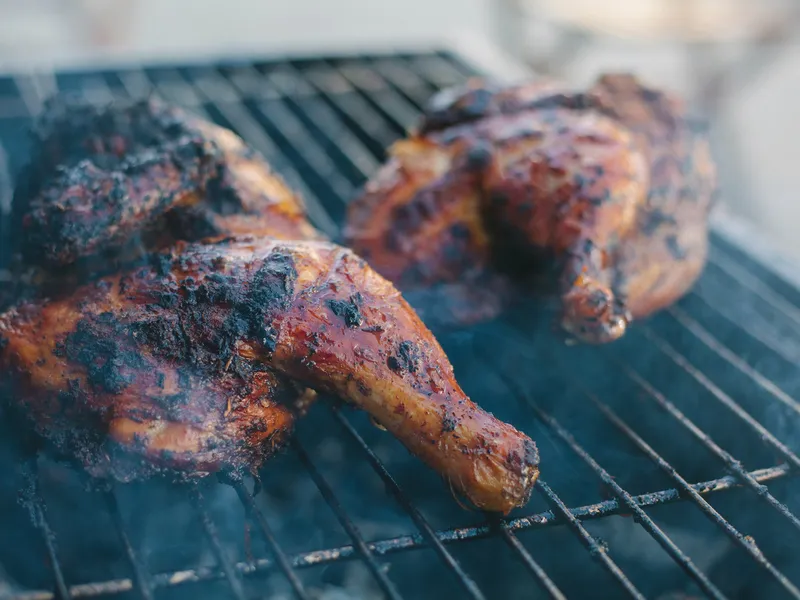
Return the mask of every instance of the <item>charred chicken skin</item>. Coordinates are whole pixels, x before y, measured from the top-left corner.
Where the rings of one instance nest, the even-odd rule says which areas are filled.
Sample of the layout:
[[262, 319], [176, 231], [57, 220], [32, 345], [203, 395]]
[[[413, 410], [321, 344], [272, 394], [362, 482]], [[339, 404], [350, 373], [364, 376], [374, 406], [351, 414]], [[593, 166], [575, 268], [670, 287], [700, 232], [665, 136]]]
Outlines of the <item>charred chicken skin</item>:
[[266, 235], [280, 239], [322, 239], [319, 233], [308, 223], [301, 199], [288, 188], [263, 159], [232, 132], [188, 114], [155, 98], [118, 104], [108, 108], [98, 108], [69, 97], [56, 96], [48, 102], [34, 130], [33, 159], [21, 175], [14, 200], [18, 239], [16, 244], [26, 264], [57, 268], [102, 254], [103, 261], [116, 251], [126, 256], [171, 246], [176, 240], [212, 240], [238, 234]]
[[554, 272], [562, 302], [561, 326], [571, 335], [589, 343], [609, 342], [623, 335], [631, 318], [641, 318], [675, 301], [690, 288], [704, 267], [707, 249], [707, 221], [714, 194], [716, 175], [703, 125], [691, 119], [682, 103], [674, 97], [647, 87], [630, 75], [602, 76], [587, 93], [576, 93], [551, 80], [505, 88], [474, 81], [464, 88], [446, 91], [434, 98], [416, 133], [391, 147], [390, 159], [349, 207], [346, 243], [405, 292], [424, 293], [439, 310], [432, 319], [462, 323], [491, 318], [530, 284], [532, 277]]
[[[143, 264], [35, 299], [23, 300], [0, 317], [0, 365], [11, 400], [60, 451], [77, 457], [94, 474], [128, 480], [159, 471], [180, 472], [190, 477], [220, 470], [254, 470], [287, 440], [295, 418], [317, 391], [333, 393], [360, 407], [481, 509], [504, 512], [526, 503], [539, 472], [536, 445], [526, 436], [474, 405], [459, 387], [443, 349], [392, 285], [352, 252], [326, 241], [304, 220], [302, 206], [258, 156], [247, 150], [235, 135], [198, 120], [190, 120], [195, 131], [203, 132], [192, 148], [202, 147], [216, 162], [209, 179], [183, 173], [180, 185], [155, 186], [150, 194], [193, 198], [164, 210], [165, 200], [149, 198], [148, 205], [159, 217], [141, 208], [137, 223], [163, 235], [146, 238], [155, 245]], [[107, 207], [105, 196], [86, 194], [61, 212], [79, 211], [62, 217], [48, 203], [64, 195], [35, 195], [20, 218], [36, 225], [81, 222], [86, 239], [68, 227], [59, 229], [70, 239], [68, 253], [55, 244], [35, 256], [53, 264], [128, 243], [91, 227], [94, 202]], [[121, 178], [125, 189], [140, 189], [146, 183]], [[199, 236], [201, 242], [176, 241]], [[185, 126], [181, 112], [174, 117]]]

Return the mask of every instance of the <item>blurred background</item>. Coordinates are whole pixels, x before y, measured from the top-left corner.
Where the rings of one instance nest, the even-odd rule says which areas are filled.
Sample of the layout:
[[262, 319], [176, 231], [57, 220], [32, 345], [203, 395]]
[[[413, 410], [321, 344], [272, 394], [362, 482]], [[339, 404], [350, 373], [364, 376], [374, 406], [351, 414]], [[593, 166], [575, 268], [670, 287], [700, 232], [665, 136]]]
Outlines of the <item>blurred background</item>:
[[166, 0], [0, 0], [0, 71], [55, 65], [162, 60], [230, 55], [305, 54], [335, 51], [427, 47], [454, 43], [474, 54], [490, 53], [489, 48], [499, 48], [502, 58], [491, 52], [495, 64], [515, 61], [532, 70], [560, 76], [577, 84], [587, 83], [602, 70], [633, 70], [653, 83], [674, 88], [691, 97], [711, 118], [722, 174], [722, 199], [728, 209], [748, 220], [788, 257], [800, 259], [800, 200], [800, 166], [793, 163], [800, 154], [800, 39], [800, 0], [421, 0], [378, 2], [374, 0]]

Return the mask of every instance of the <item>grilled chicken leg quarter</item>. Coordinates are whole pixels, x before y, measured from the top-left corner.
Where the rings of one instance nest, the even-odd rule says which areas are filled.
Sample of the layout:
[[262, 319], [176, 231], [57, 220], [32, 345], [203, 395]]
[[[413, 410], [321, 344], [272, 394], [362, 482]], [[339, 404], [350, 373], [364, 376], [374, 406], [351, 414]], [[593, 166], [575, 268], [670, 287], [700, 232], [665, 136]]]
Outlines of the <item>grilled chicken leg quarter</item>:
[[476, 81], [464, 88], [446, 91], [435, 98], [415, 134], [391, 147], [390, 159], [348, 209], [347, 243], [405, 292], [423, 292], [427, 298], [420, 308], [438, 308], [432, 320], [470, 322], [493, 317], [511, 300], [523, 295], [532, 275], [554, 271], [563, 306], [561, 324], [568, 333], [592, 344], [611, 341], [623, 335], [630, 319], [643, 317], [673, 302], [689, 289], [701, 272], [707, 254], [707, 221], [715, 187], [715, 171], [703, 125], [691, 119], [680, 100], [645, 86], [629, 75], [606, 75], [586, 93], [578, 93], [550, 80], [501, 89]]
[[[152, 253], [147, 263], [42, 298], [27, 300], [0, 316], [0, 368], [15, 404], [31, 417], [38, 430], [65, 452], [75, 454], [93, 472], [126, 480], [164, 469], [195, 475], [223, 469], [256, 469], [288, 436], [296, 414], [317, 390], [334, 393], [362, 408], [481, 509], [504, 512], [526, 503], [539, 471], [536, 447], [528, 437], [475, 406], [458, 386], [444, 351], [396, 289], [351, 251], [312, 237], [320, 237], [292, 208], [282, 185], [258, 156], [243, 153], [240, 139], [207, 123], [195, 122], [195, 130], [210, 132], [200, 140], [218, 162], [208, 183], [189, 177], [180, 186], [193, 201], [163, 210], [162, 200], [149, 201], [159, 217], [144, 209], [136, 222], [167, 231], [173, 240], [166, 250]], [[196, 224], [212, 225], [205, 242], [174, 241], [196, 235]], [[42, 216], [58, 214], [40, 195], [32, 209]], [[56, 244], [47, 250], [51, 259], [62, 260], [67, 257]], [[107, 236], [101, 247], [125, 245], [122, 238]], [[70, 243], [70, 255], [88, 252], [86, 244]], [[60, 220], [91, 224], [85, 213]], [[237, 217], [250, 211], [253, 235], [244, 235], [248, 220]], [[118, 182], [134, 190], [136, 186], [124, 172]], [[221, 192], [234, 209], [219, 210]], [[104, 199], [84, 196], [88, 208]], [[150, 193], [175, 193], [156, 184]], [[92, 240], [104, 235], [90, 228]]]

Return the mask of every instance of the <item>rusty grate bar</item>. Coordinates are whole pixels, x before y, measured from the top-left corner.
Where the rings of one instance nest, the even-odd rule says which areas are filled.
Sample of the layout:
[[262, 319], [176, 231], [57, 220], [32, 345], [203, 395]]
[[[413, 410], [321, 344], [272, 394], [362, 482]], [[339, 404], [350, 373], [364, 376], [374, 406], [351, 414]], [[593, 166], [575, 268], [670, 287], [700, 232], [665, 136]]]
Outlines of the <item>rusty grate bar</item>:
[[540, 420], [559, 436], [581, 460], [591, 468], [602, 482], [618, 497], [619, 501], [629, 508], [634, 518], [667, 553], [697, 584], [709, 597], [720, 599], [726, 598], [722, 593], [694, 563], [638, 505], [630, 494], [624, 490], [606, 470], [602, 468], [565, 428], [552, 416], [538, 406], [530, 396], [508, 372], [506, 368], [500, 366], [494, 357], [484, 353], [483, 358], [500, 377], [517, 398], [521, 399], [527, 404]]
[[336, 418], [343, 428], [362, 450], [370, 463], [395, 498], [414, 522], [420, 532], [450, 570], [457, 576], [465, 591], [472, 597], [478, 599], [485, 597], [471, 577], [464, 571], [460, 565], [437, 537], [435, 531], [393, 478], [377, 455], [367, 444], [362, 437], [345, 417], [337, 407], [332, 410]]
[[682, 309], [676, 306], [667, 309], [670, 315], [704, 345], [735, 368], [741, 372], [776, 399], [800, 416], [800, 403], [783, 390], [775, 383], [755, 369], [716, 339], [709, 331]]
[[218, 531], [205, 506], [205, 501], [201, 491], [197, 485], [192, 485], [189, 489], [189, 494], [199, 515], [206, 537], [221, 568], [232, 595], [237, 600], [245, 600], [246, 598], [240, 574], [235, 565], [227, 555], [220, 539]]
[[[639, 374], [624, 363], [615, 360], [620, 368], [624, 370], [627, 376], [639, 386], [649, 397], [670, 414], [715, 455], [724, 462], [735, 478], [741, 482], [743, 486], [753, 490], [760, 498], [769, 493], [767, 487], [763, 485], [748, 472], [744, 472], [739, 462], [734, 459], [731, 455], [717, 445], [712, 439], [646, 380]], [[782, 586], [796, 597], [800, 597], [800, 591], [782, 574], [776, 571], [770, 570]], [[789, 466], [783, 467], [787, 472], [791, 471]]]
[[275, 560], [291, 585], [296, 596], [302, 600], [310, 599], [300, 579], [293, 569], [290, 560], [278, 543], [272, 530], [265, 516], [256, 504], [253, 497], [248, 491], [242, 480], [236, 480], [229, 483], [233, 486], [249, 517], [255, 521], [275, 556]]
[[[678, 484], [679, 488], [717, 525], [718, 525], [735, 544], [749, 554], [756, 563], [763, 568], [783, 587], [791, 594], [796, 595], [797, 589], [761, 552], [750, 537], [744, 535], [737, 530], [703, 498], [699, 492], [680, 475], [677, 471], [624, 422], [614, 411], [581, 383], [570, 381], [569, 385], [579, 390], [583, 396], [593, 403], [610, 422], [630, 440], [651, 460]], [[612, 362], [649, 395], [663, 397], [654, 387], [622, 360], [607, 355], [606, 359]], [[503, 331], [507, 339], [514, 341], [517, 351], [525, 353], [525, 341], [517, 331], [506, 326]], [[676, 408], [674, 412], [667, 408], [674, 418], [691, 430], [695, 425]], [[790, 471], [788, 465], [780, 468]]]
[[57, 555], [56, 535], [53, 531], [46, 514], [47, 510], [45, 502], [41, 495], [37, 463], [34, 459], [27, 467], [27, 476], [29, 480], [29, 494], [26, 500], [31, 503], [32, 516], [43, 537], [55, 585], [55, 592], [54, 597], [60, 600], [68, 600], [71, 596], [64, 577], [62, 568]]
[[645, 598], [641, 593], [608, 554], [606, 547], [595, 539], [586, 529], [579, 518], [568, 509], [564, 503], [540, 477], [535, 485], [543, 494], [553, 508], [553, 510], [565, 520], [567, 524], [576, 534], [584, 546], [593, 558], [598, 561], [617, 582], [629, 597], [639, 599]]
[[152, 586], [150, 580], [150, 576], [146, 567], [135, 551], [128, 535], [126, 526], [122, 517], [115, 491], [113, 489], [105, 493], [105, 498], [117, 532], [124, 549], [128, 561], [133, 571], [133, 580], [135, 583], [135, 589], [139, 597], [143, 600], [153, 600]]
[[609, 407], [590, 392], [582, 390], [584, 394], [603, 414], [613, 425], [627, 437], [647, 456], [672, 479], [678, 484], [680, 490], [693, 501], [710, 520], [722, 529], [732, 541], [750, 555], [753, 560], [763, 568], [783, 586], [787, 591], [791, 591], [792, 585], [759, 550], [752, 539], [744, 535], [737, 530], [700, 495], [693, 486], [686, 481], [674, 468], [639, 436]]
[[555, 600], [564, 600], [566, 598], [553, 581], [511, 530], [506, 522], [502, 520], [498, 520], [496, 524], [502, 538], [538, 581], [551, 598]]
[[[639, 330], [666, 355], [689, 374], [718, 400], [758, 433], [762, 442], [771, 446], [784, 456], [792, 467], [796, 468], [800, 467], [800, 460], [794, 452], [776, 438], [739, 405], [668, 343], [646, 326], [640, 326]], [[740, 463], [714, 443], [707, 434], [703, 433], [701, 440], [722, 460], [731, 471], [742, 478], [744, 483], [792, 524], [796, 529], [800, 530], [800, 520], [784, 505], [772, 496], [766, 487], [758, 484], [749, 476]]]
[[[352, 544], [337, 547], [300, 553], [289, 557], [290, 563], [294, 569], [307, 568], [339, 561], [358, 559], [360, 554]], [[158, 589], [222, 579], [225, 575], [214, 568], [198, 568], [152, 575], [153, 589]], [[384, 556], [426, 547], [428, 543], [421, 534], [400, 536], [367, 543], [368, 549], [377, 556]], [[567, 522], [562, 514], [549, 510], [537, 514], [501, 520], [511, 533], [561, 525]], [[72, 598], [89, 598], [132, 590], [133, 584], [130, 579], [119, 579], [102, 582], [72, 585], [68, 590]], [[488, 524], [475, 526], [461, 527], [436, 531], [436, 536], [442, 543], [447, 544], [486, 538], [496, 534], [496, 529]], [[568, 509], [569, 514], [583, 521], [600, 519], [626, 511], [616, 498], [584, 506]], [[671, 488], [633, 497], [638, 506], [644, 508], [669, 504], [684, 500], [682, 489]], [[701, 496], [742, 488], [741, 482], [731, 474], [717, 479], [691, 484], [691, 489]], [[275, 566], [274, 561], [267, 559], [259, 559], [252, 563], [238, 562], [235, 568], [244, 576], [271, 571]], [[750, 472], [751, 476], [758, 482], [767, 482], [787, 476], [790, 469], [784, 465]], [[34, 590], [13, 596], [11, 600], [51, 600], [57, 597], [52, 591]]]
[[[303, 179], [284, 158], [282, 154], [268, 134], [248, 113], [238, 102], [228, 101], [212, 104], [227, 122], [223, 124], [228, 126], [241, 136], [245, 141], [262, 154], [281, 174], [293, 188], [300, 192], [304, 199], [309, 218], [317, 228], [329, 235], [333, 235], [337, 228], [315, 194], [308, 188]], [[211, 121], [218, 121], [204, 108], [200, 92], [194, 90], [177, 70], [172, 70], [166, 74], [169, 78], [168, 82], [155, 81], [142, 70], [120, 72], [120, 78], [128, 94], [132, 97], [144, 97], [153, 89], [168, 101], [174, 102]]]
[[355, 523], [347, 514], [330, 486], [314, 464], [303, 447], [297, 441], [293, 441], [292, 446], [326, 502], [352, 540], [355, 549], [365, 563], [386, 596], [394, 600], [398, 600], [402, 598], [395, 586], [388, 578], [382, 567], [378, 564], [372, 551], [363, 539]]

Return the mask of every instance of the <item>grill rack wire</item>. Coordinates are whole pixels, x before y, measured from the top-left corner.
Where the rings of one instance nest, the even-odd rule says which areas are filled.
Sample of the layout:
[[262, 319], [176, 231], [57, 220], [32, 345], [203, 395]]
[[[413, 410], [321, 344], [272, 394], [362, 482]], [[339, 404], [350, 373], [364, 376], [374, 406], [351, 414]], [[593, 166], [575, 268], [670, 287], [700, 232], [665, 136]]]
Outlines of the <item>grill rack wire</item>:
[[[599, 410], [607, 425], [626, 438], [673, 483], [671, 488], [632, 496], [585, 450], [575, 435], [529, 394], [522, 379], [489, 354], [482, 355], [485, 364], [555, 437], [559, 438], [610, 491], [611, 499], [571, 508], [547, 482], [548, 464], [535, 489], [551, 509], [507, 518], [488, 516], [483, 524], [445, 529], [435, 529], [339, 406], [332, 403], [328, 410], [414, 524], [418, 533], [367, 542], [299, 439], [291, 446], [350, 539], [350, 544], [291, 554], [286, 552], [243, 481], [231, 481], [251, 524], [271, 550], [271, 557], [236, 562], [226, 555], [200, 486], [190, 486], [188, 492], [218, 566], [152, 574], [129, 534], [113, 487], [104, 494], [133, 576], [90, 583], [67, 584], [58, 554], [58, 543], [39, 486], [34, 464], [30, 468], [33, 516], [44, 542], [52, 573], [53, 588], [11, 593], [10, 600], [46, 600], [131, 594], [144, 600], [154, 598], [159, 591], [192, 582], [224, 581], [230, 596], [239, 599], [248, 597], [242, 582], [254, 574], [282, 571], [297, 598], [313, 597], [299, 575], [304, 568], [348, 560], [362, 561], [385, 598], [403, 597], [383, 565], [393, 554], [428, 547], [452, 575], [460, 596], [479, 599], [486, 595], [451, 550], [464, 541], [496, 536], [504, 542], [546, 597], [565, 598], [565, 594], [518, 536], [520, 532], [564, 524], [616, 584], [615, 595], [643, 599], [643, 593], [614, 559], [614, 551], [587, 531], [586, 522], [627, 513], [662, 547], [703, 595], [713, 598], [727, 597], [646, 511], [650, 508], [677, 502], [692, 503], [789, 597], [800, 598], [799, 585], [777, 567], [749, 535], [744, 535], [709, 503], [708, 496], [741, 487], [783, 519], [789, 536], [800, 534], [800, 520], [765, 484], [797, 474], [800, 460], [794, 450], [761, 423], [651, 326], [643, 322], [636, 328], [665, 361], [670, 361], [755, 434], [780, 459], [766, 468], [749, 471], [632, 366], [609, 355], [607, 361], [639, 389], [641, 402], [649, 402], [690, 434], [717, 459], [727, 475], [691, 484], [608, 404], [581, 383], [573, 384], [583, 401]], [[59, 89], [77, 91], [93, 102], [106, 103], [118, 95], [141, 96], [151, 91], [235, 130], [260, 151], [305, 198], [313, 224], [335, 238], [348, 199], [380, 163], [385, 148], [416, 121], [421, 107], [436, 89], [459, 83], [476, 71], [453, 55], [439, 52], [398, 56], [257, 63], [241, 62], [215, 66], [123, 70], [59, 75], [38, 71], [12, 77], [18, 98], [0, 94], [0, 117], [29, 119], [41, 109], [43, 98]], [[754, 276], [737, 250], [717, 239], [709, 260], [714, 267], [800, 331], [800, 315], [794, 290], [768, 274]], [[800, 403], [678, 305], [666, 311], [698, 345], [747, 379], [795, 417], [800, 416]], [[745, 334], [787, 360], [796, 363], [794, 340], [779, 339], [755, 320], [735, 323]], [[0, 135], [0, 210], [9, 211], [13, 165]], [[718, 318], [734, 321], [722, 306], [705, 298], [700, 290], [691, 294]], [[515, 328], [501, 325], [500, 334], [524, 352], [525, 341]]]

